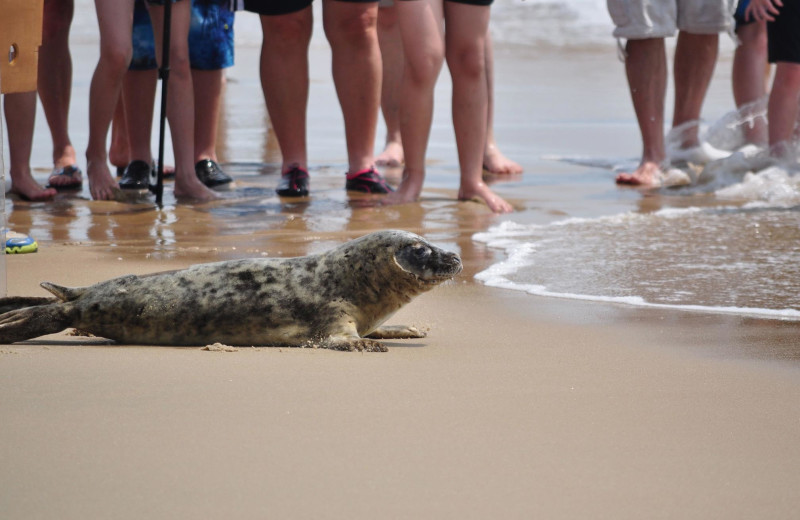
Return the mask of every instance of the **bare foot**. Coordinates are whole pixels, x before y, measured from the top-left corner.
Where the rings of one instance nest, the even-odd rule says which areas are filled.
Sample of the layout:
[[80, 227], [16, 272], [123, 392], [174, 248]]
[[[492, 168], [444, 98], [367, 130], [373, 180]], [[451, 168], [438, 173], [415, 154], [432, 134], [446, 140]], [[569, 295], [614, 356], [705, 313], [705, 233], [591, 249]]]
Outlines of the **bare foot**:
[[119, 188], [118, 184], [111, 175], [105, 159], [91, 160], [87, 158], [87, 176], [89, 180], [90, 193], [94, 200], [115, 200], [115, 193]]
[[385, 205], [393, 205], [413, 203], [418, 200], [421, 193], [424, 176], [419, 178], [404, 174], [403, 178], [400, 184], [394, 192], [390, 193], [382, 199], [381, 203]]
[[485, 148], [483, 163], [483, 168], [490, 173], [495, 174], [521, 174], [523, 170], [522, 166], [508, 158], [495, 146], [490, 145]]
[[53, 159], [54, 169], [64, 168], [68, 166], [77, 166], [77, 160], [76, 153], [72, 145], [66, 145], [63, 149], [59, 150], [54, 149], [53, 154]]
[[176, 181], [174, 187], [174, 195], [176, 199], [180, 201], [207, 202], [212, 200], [216, 200], [222, 197], [204, 185], [197, 177], [193, 170], [190, 175], [176, 176]]
[[492, 211], [496, 213], [509, 213], [513, 211], [513, 207], [506, 201], [493, 192], [485, 183], [480, 182], [474, 186], [464, 185], [463, 182], [458, 195], [459, 200], [472, 200], [476, 199], [482, 201], [487, 204]]
[[616, 176], [616, 184], [622, 184], [649, 187], [655, 187], [660, 186], [663, 173], [662, 169], [657, 163], [650, 161], [644, 161], [633, 173], [621, 173]]
[[36, 182], [29, 171], [15, 175], [12, 175], [12, 185], [9, 192], [16, 194], [24, 200], [33, 201], [43, 201], [53, 199], [58, 192], [52, 188], [44, 188]]
[[402, 144], [395, 141], [387, 142], [387, 143], [384, 149], [375, 159], [375, 164], [379, 166], [394, 167], [401, 167], [404, 161], [404, 156]]

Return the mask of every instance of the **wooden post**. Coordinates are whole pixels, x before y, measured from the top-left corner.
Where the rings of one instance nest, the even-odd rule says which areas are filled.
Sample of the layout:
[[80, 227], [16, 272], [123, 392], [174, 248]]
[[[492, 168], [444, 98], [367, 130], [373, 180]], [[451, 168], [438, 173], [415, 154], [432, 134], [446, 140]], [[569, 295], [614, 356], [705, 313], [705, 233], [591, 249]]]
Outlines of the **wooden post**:
[[[43, 0], [0, 0], [0, 94], [37, 91], [38, 52], [42, 41], [43, 11]], [[6, 171], [1, 152], [0, 154], [0, 188], [4, 196], [0, 201], [0, 219], [2, 247], [0, 254], [0, 296], [6, 296], [5, 236], [6, 223], [5, 204], [5, 179]], [[0, 147], [6, 146], [0, 123]], [[2, 107], [2, 100], [0, 100], [0, 118], [4, 117]]]

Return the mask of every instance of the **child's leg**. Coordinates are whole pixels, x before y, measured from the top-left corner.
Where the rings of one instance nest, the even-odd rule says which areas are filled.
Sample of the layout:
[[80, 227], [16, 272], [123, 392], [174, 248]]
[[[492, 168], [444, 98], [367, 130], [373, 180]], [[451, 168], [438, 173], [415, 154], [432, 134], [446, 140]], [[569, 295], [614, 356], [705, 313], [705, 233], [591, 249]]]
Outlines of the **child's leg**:
[[348, 173], [359, 172], [374, 167], [374, 148], [380, 102], [381, 72], [381, 57], [377, 34], [377, 2], [354, 2], [323, 0], [323, 26], [332, 51], [332, 64], [333, 78], [343, 115], [348, 158]]
[[[198, 179], [194, 169], [194, 100], [188, 46], [188, 34], [191, 18], [191, 7], [190, 0], [182, 0], [172, 4], [170, 46], [170, 73], [168, 82], [167, 113], [171, 131], [176, 165], [176, 172], [174, 192], [176, 198], [184, 198], [198, 200], [211, 200], [219, 197]], [[163, 39], [164, 6], [148, 5], [156, 42], [156, 56], [160, 66], [162, 57]]]
[[490, 7], [450, 2], [445, 2], [446, 42], [447, 60], [453, 83], [452, 111], [461, 173], [461, 186], [458, 199], [471, 199], [476, 197], [485, 201], [493, 211], [502, 213], [512, 211], [512, 206], [492, 192], [482, 179], [484, 146], [486, 141], [488, 110], [488, 100], [485, 53]]
[[38, 85], [39, 97], [45, 113], [53, 142], [53, 162], [56, 169], [77, 164], [76, 154], [70, 138], [68, 126], [72, 79], [72, 61], [69, 46], [69, 33], [74, 11], [74, 2], [70, 0], [46, 0], [44, 8], [42, 44], [39, 50], [38, 77]]
[[100, 58], [92, 78], [90, 89], [89, 120], [89, 135], [86, 153], [87, 163], [87, 172], [92, 198], [100, 200], [109, 200], [114, 198], [114, 192], [118, 187], [108, 168], [106, 142], [109, 128], [121, 92], [122, 84], [132, 53], [132, 38], [133, 0], [95, 0], [100, 33]]
[[124, 81], [123, 94], [125, 114], [129, 143], [129, 161], [140, 160], [149, 164], [154, 158], [151, 147], [151, 135], [157, 84], [157, 70], [129, 70]]
[[442, 0], [418, 0], [409, 2], [403, 1], [397, 3], [397, 10], [404, 50], [405, 64], [401, 90], [400, 112], [401, 116], [401, 133], [405, 156], [405, 164], [402, 181], [396, 192], [388, 195], [384, 201], [391, 204], [412, 202], [418, 199], [421, 192], [425, 173], [425, 158], [432, 120], [435, 82], [440, 72], [444, 57], [443, 14]]
[[260, 59], [260, 78], [265, 101], [271, 124], [277, 138], [282, 158], [281, 173], [286, 173], [297, 167], [308, 170], [306, 132], [306, 117], [309, 87], [308, 49], [311, 37], [313, 24], [312, 8], [308, 7], [300, 11], [278, 15], [260, 15], [263, 38]]
[[384, 150], [375, 158], [376, 165], [395, 167], [402, 165], [404, 161], [400, 129], [400, 90], [402, 81], [404, 62], [402, 41], [397, 16], [397, 5], [379, 7], [378, 24], [378, 34], [383, 65], [382, 87], [381, 94], [381, 109], [386, 127], [386, 137]]
[[3, 101], [8, 131], [11, 186], [10, 191], [16, 193], [26, 200], [45, 200], [53, 198], [56, 194], [56, 190], [43, 188], [36, 182], [31, 173], [30, 162], [33, 138], [37, 96], [35, 92], [6, 94]]
[[487, 89], [488, 104], [487, 117], [487, 131], [483, 162], [484, 169], [493, 174], [520, 174], [523, 170], [521, 165], [506, 157], [498, 147], [494, 135], [494, 109], [495, 105], [494, 100], [494, 68], [493, 49], [490, 34], [487, 33], [485, 48]]
[[195, 88], [195, 104], [194, 159], [195, 163], [204, 159], [209, 159], [216, 162], [217, 158], [216, 150], [219, 116], [221, 111], [223, 86], [225, 82], [223, 68], [211, 70], [192, 69], [193, 84]]
[[[800, 99], [800, 63], [778, 62], [776, 66], [776, 70], [768, 105], [769, 139], [770, 146], [774, 153], [781, 154], [788, 152], [798, 114], [798, 103]], [[777, 149], [775, 145], [780, 145]]]

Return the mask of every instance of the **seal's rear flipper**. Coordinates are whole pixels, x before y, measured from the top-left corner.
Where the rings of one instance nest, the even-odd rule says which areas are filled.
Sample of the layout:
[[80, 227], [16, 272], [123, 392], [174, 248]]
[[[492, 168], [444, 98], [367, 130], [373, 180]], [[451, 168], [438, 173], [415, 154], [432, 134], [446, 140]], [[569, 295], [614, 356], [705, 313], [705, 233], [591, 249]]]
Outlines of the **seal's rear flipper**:
[[85, 292], [89, 288], [83, 287], [73, 288], [62, 286], [48, 282], [43, 282], [39, 285], [54, 295], [60, 300], [65, 302], [75, 300]]
[[0, 344], [8, 344], [62, 331], [72, 325], [62, 304], [53, 302], [53, 304], [22, 308], [0, 315]]
[[58, 301], [54, 298], [46, 297], [6, 297], [4, 298], [0, 298], [0, 315], [13, 310], [42, 305], [46, 305]]

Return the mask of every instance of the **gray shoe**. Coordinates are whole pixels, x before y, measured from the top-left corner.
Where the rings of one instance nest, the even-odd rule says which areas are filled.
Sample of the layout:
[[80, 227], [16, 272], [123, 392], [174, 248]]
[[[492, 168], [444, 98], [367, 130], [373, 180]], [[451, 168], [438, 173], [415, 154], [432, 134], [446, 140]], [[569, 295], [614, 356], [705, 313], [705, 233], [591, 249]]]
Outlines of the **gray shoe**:
[[230, 185], [234, 180], [224, 172], [216, 162], [209, 159], [205, 159], [196, 163], [195, 167], [196, 175], [203, 184], [210, 188], [225, 189], [230, 187]]

